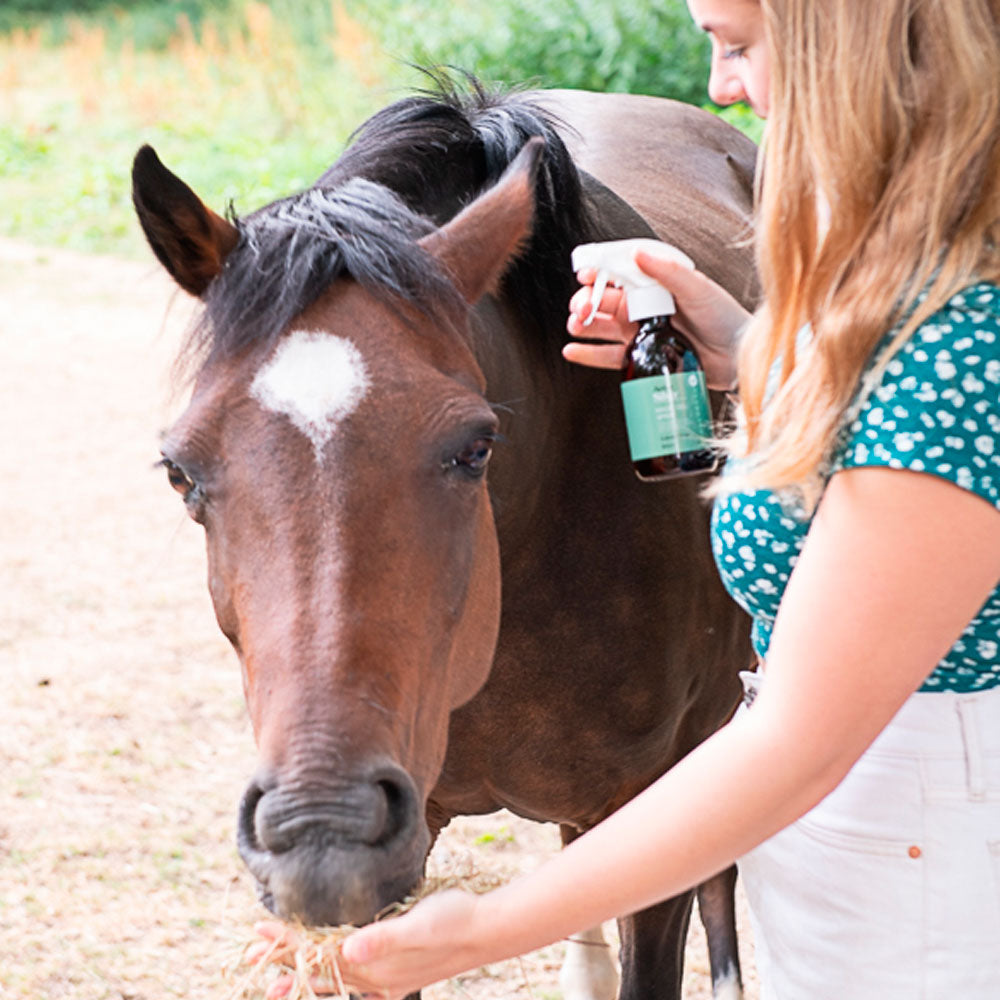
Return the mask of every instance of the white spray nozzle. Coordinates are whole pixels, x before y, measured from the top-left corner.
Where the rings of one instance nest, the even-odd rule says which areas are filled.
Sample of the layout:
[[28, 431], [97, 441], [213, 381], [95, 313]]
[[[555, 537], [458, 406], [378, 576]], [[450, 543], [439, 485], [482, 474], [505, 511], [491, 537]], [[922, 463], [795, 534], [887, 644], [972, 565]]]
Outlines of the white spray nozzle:
[[609, 275], [607, 269], [600, 269], [597, 273], [592, 291], [589, 316], [584, 320], [583, 326], [588, 326], [592, 323], [596, 315], [601, 300], [609, 280]]
[[596, 269], [597, 273], [592, 292], [590, 313], [582, 325], [591, 325], [604, 292], [608, 284], [625, 289], [630, 320], [641, 320], [652, 316], [672, 314], [675, 310], [674, 300], [670, 292], [653, 278], [639, 269], [635, 262], [635, 254], [641, 250], [662, 258], [672, 260], [693, 270], [695, 264], [686, 254], [669, 244], [646, 237], [623, 240], [581, 244], [572, 251], [571, 263], [575, 273], [587, 268]]

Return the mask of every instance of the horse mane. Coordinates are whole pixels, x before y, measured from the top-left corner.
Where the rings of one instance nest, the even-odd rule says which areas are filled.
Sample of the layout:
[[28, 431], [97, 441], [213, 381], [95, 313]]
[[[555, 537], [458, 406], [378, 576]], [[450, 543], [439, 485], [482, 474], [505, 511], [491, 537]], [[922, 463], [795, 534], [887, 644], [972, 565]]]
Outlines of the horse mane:
[[523, 327], [562, 336], [567, 298], [574, 285], [568, 257], [573, 246], [589, 238], [592, 228], [578, 172], [556, 128], [558, 120], [522, 93], [490, 91], [469, 75], [461, 87], [443, 73], [430, 73], [434, 88], [396, 102], [379, 111], [357, 129], [342, 157], [310, 188], [272, 203], [241, 219], [230, 209], [229, 218], [239, 231], [239, 241], [204, 295], [205, 309], [191, 333], [189, 349], [212, 358], [232, 355], [253, 344], [270, 342], [338, 277], [350, 277], [383, 300], [397, 305], [400, 300], [431, 316], [441, 317], [443, 307], [458, 302], [457, 293], [435, 260], [416, 242], [496, 182], [530, 137], [541, 136], [547, 141], [537, 180], [535, 221], [532, 238], [502, 279], [499, 295], [517, 311]]

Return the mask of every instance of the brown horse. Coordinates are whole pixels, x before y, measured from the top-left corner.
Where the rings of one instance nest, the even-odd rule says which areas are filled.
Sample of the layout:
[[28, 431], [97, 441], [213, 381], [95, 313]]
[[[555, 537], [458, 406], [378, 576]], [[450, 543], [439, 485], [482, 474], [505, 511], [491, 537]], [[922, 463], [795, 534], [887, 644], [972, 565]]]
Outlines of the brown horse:
[[[737, 670], [749, 661], [746, 621], [721, 589], [710, 554], [701, 480], [643, 485], [630, 472], [616, 377], [566, 364], [560, 359], [567, 300], [575, 286], [569, 250], [582, 241], [647, 235], [675, 242], [747, 304], [757, 295], [746, 238], [755, 152], [751, 142], [708, 113], [659, 99], [561, 92], [493, 96], [475, 85], [401, 100], [368, 120], [338, 162], [311, 188], [236, 220], [214, 214], [144, 146], [133, 171], [135, 208], [154, 252], [180, 285], [205, 301], [194, 335], [198, 367], [190, 405], [164, 441], [163, 458], [171, 483], [206, 533], [210, 589], [219, 623], [238, 654], [260, 759], [238, 813], [238, 845], [271, 910], [315, 924], [364, 923], [413, 888], [435, 836], [452, 816], [507, 808], [524, 817], [559, 823], [566, 841], [591, 827], [638, 792], [726, 720], [738, 698]], [[678, 997], [691, 893], [621, 920], [622, 998]], [[701, 893], [717, 988], [739, 996], [731, 871]]]

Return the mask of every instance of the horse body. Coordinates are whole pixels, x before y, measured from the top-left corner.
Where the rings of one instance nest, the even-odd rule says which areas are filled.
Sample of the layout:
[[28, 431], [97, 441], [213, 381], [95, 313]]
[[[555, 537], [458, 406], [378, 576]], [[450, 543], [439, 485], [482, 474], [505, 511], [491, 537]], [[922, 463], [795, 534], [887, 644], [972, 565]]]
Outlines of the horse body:
[[[240, 847], [273, 909], [314, 923], [363, 922], [413, 886], [431, 840], [452, 816], [504, 808], [533, 819], [558, 822], [569, 840], [628, 800], [723, 722], [739, 696], [735, 672], [749, 657], [745, 620], [721, 589], [711, 558], [700, 479], [653, 486], [636, 481], [629, 464], [615, 378], [564, 364], [558, 356], [566, 303], [575, 283], [567, 261], [574, 242], [651, 234], [676, 243], [745, 302], [755, 295], [750, 257], [739, 245], [750, 211], [752, 145], [712, 117], [668, 102], [554, 91], [539, 97], [405, 100], [375, 116], [307, 198], [329, 216], [334, 243], [363, 201], [365, 239], [339, 247], [348, 280], [329, 280], [322, 255], [309, 258], [287, 305], [266, 290], [268, 264], [287, 268], [300, 233], [321, 225], [302, 199], [251, 216], [242, 232], [207, 209], [148, 154], [135, 167], [136, 207], [154, 249], [182, 286], [207, 299], [206, 353], [189, 408], [163, 446], [170, 477], [208, 535], [210, 587], [220, 624], [239, 654], [262, 763], [240, 807]], [[690, 894], [622, 920], [622, 997], [678, 996]], [[405, 230], [406, 244], [373, 276], [393, 227]], [[279, 217], [286, 242], [266, 256]]]
[[[703, 539], [707, 515], [697, 479], [655, 486], [636, 482], [629, 466], [616, 384], [604, 373], [510, 358], [511, 348], [530, 354], [522, 341], [485, 334], [474, 345], [492, 400], [516, 400], [504, 423], [509, 459], [498, 457], [489, 475], [503, 566], [503, 619], [493, 667], [483, 690], [452, 716], [448, 756], [431, 801], [453, 815], [506, 807], [523, 815], [586, 829], [648, 784], [651, 778], [720, 723], [737, 695], [731, 666], [745, 659], [745, 621], [722, 590]], [[712, 118], [692, 108], [650, 98], [545, 91], [539, 103], [560, 117], [576, 164], [593, 175], [583, 180], [585, 198], [599, 205], [597, 239], [649, 234], [689, 247], [699, 266], [749, 303], [756, 293], [752, 267], [738, 241], [745, 236], [751, 197], [752, 144], [738, 142]], [[479, 306], [483, 324], [494, 331], [512, 326], [492, 301]], [[539, 766], [560, 776], [559, 787], [538, 780]], [[634, 151], [641, 168], [613, 153], [616, 148]], [[567, 298], [560, 287], [551, 296], [563, 314]], [[645, 202], [648, 229], [631, 208]], [[664, 666], [675, 661], [698, 669]], [[620, 195], [629, 205], [612, 204]]]
[[572, 125], [564, 138], [575, 163], [624, 200], [660, 238], [691, 250], [699, 269], [731, 291], [744, 305], [754, 305], [760, 292], [749, 244], [756, 151], [754, 144], [728, 128], [721, 128], [718, 119], [692, 106], [641, 95], [602, 94], [556, 90], [541, 92], [538, 103]]

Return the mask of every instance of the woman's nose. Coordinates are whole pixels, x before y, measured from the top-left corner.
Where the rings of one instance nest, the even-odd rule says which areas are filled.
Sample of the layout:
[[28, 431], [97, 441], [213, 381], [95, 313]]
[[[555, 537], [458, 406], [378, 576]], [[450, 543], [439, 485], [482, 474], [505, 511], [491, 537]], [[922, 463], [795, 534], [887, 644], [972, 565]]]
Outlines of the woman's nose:
[[745, 99], [745, 92], [741, 81], [737, 73], [733, 71], [732, 67], [715, 59], [713, 62], [708, 87], [708, 93], [711, 100], [718, 105], [728, 106]]

